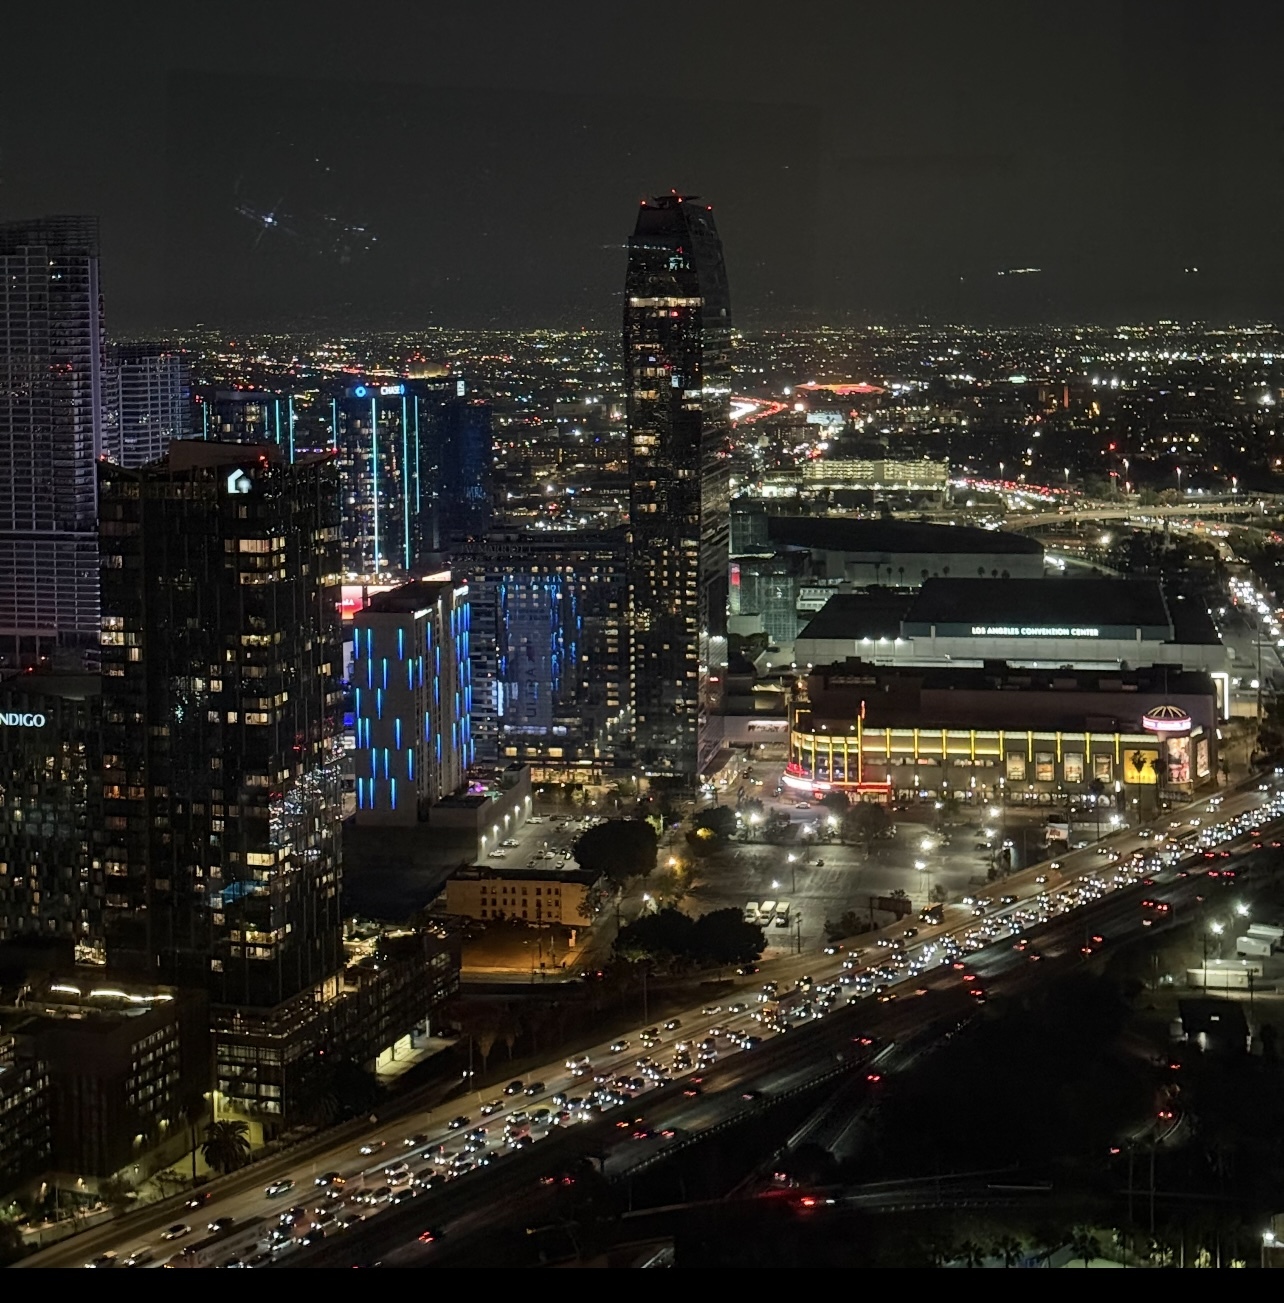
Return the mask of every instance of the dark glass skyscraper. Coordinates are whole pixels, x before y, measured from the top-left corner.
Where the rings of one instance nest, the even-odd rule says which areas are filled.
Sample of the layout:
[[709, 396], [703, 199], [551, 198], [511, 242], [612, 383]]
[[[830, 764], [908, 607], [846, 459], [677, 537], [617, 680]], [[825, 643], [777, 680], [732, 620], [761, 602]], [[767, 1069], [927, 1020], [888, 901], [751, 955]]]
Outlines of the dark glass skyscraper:
[[492, 481], [493, 459], [492, 408], [485, 400], [464, 397], [464, 382], [458, 381], [458, 393], [454, 397], [438, 403], [428, 419], [432, 438], [432, 457], [437, 472], [434, 476], [437, 546], [448, 552], [486, 536], [493, 513]]
[[730, 302], [721, 244], [709, 205], [676, 193], [643, 202], [629, 247], [623, 330], [630, 450], [630, 669], [637, 766], [645, 773], [695, 777], [702, 762], [701, 733], [710, 681], [725, 658], [729, 465], [727, 457], [730, 381]]
[[101, 808], [95, 820], [95, 863], [104, 873], [108, 964], [163, 980], [206, 987], [215, 1004], [269, 1008], [333, 980], [342, 963], [339, 904], [341, 788], [339, 596], [339, 479], [333, 456], [313, 456], [286, 463], [275, 447], [189, 441], [172, 443], [167, 459], [136, 470], [100, 464], [103, 571]]

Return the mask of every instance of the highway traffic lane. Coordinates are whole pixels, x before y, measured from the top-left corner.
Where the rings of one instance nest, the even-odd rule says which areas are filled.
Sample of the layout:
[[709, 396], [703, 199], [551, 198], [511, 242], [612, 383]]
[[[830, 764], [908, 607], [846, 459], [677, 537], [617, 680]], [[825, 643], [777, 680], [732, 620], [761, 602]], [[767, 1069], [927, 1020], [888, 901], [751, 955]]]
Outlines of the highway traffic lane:
[[[805, 1060], [815, 1069], [828, 1071], [834, 1031], [841, 1031], [843, 1041], [849, 1040], [853, 1028], [860, 1022], [881, 1039], [907, 1034], [926, 1021], [943, 1032], [956, 1017], [970, 1013], [962, 979], [951, 969], [932, 973], [926, 982], [928, 989], [948, 994], [954, 981], [954, 997], [934, 1005], [930, 997], [925, 1002], [909, 999], [882, 1005], [870, 1002], [837, 1011], [806, 1031], [794, 1030], [768, 1044], [795, 1052], [788, 1079], [800, 1082], [807, 1076]], [[1032, 966], [1016, 951], [1000, 943], [975, 956], [976, 966], [992, 974], [990, 980], [1006, 993], [1015, 987], [1039, 983], [1050, 973], [1064, 974], [1077, 952], [1073, 944], [1087, 926], [1117, 941], [1123, 934], [1141, 934], [1137, 891], [1119, 891], [1030, 930], [1030, 939], [1046, 953], [1064, 953], [1064, 961]], [[1172, 899], [1195, 898], [1203, 885], [1197, 876], [1177, 880], [1165, 890]], [[748, 1067], [754, 1060], [768, 1070], [761, 1075], [765, 1085], [772, 1079], [768, 1061], [776, 1055], [757, 1052], [735, 1059], [737, 1068]], [[661, 1111], [646, 1120], [649, 1125], [682, 1125], [681, 1105], [668, 1114]], [[498, 1214], [478, 1224], [477, 1230], [494, 1230]], [[420, 1261], [417, 1250], [406, 1248], [406, 1264]], [[1249, 844], [1238, 853], [1245, 859], [1256, 854], [1258, 849]], [[456, 1253], [465, 1251], [465, 1245], [455, 1238]], [[523, 1203], [520, 1216], [529, 1216], [530, 1206]], [[391, 1224], [378, 1229], [396, 1234]], [[616, 1141], [616, 1151], [631, 1142]], [[712, 1114], [701, 1114], [711, 1122], [716, 1120]], [[852, 1071], [862, 1066], [853, 1062]]]
[[[124, 1257], [135, 1245], [148, 1242], [152, 1233], [169, 1224], [175, 1213], [173, 1205], [99, 1228], [25, 1261], [23, 1265], [72, 1265], [111, 1249]], [[274, 1172], [265, 1167], [232, 1194], [219, 1192], [199, 1214], [208, 1220], [217, 1215], [250, 1216], [263, 1211], [262, 1185], [290, 1173], [288, 1168]], [[407, 1116], [398, 1124], [407, 1134], [426, 1129], [438, 1140], [445, 1138], [443, 1123], [461, 1104], [455, 1100], [425, 1115]], [[1108, 867], [1086, 850], [1064, 857], [1059, 882], [1064, 883]], [[334, 1165], [346, 1175], [359, 1176], [371, 1166], [367, 1163], [353, 1166], [343, 1147], [318, 1154], [307, 1167], [313, 1173]], [[1263, 801], [1262, 794], [1251, 788], [1226, 797], [1215, 817], [1220, 821]], [[682, 1016], [684, 1034], [694, 1038], [726, 1018], [692, 1010]], [[839, 960], [819, 960], [814, 956], [802, 956], [771, 970], [799, 975], [813, 967], [824, 973]], [[1005, 884], [1014, 894], [1039, 892], [1042, 888], [1028, 871]], [[1153, 849], [1153, 843], [1139, 838], [1131, 830], [1114, 841], [1122, 854], [1134, 844], [1139, 848]], [[951, 918], [949, 928], [927, 930], [923, 940], [965, 927], [968, 920], [956, 922]], [[1185, 821], [1208, 814], [1208, 799], [1187, 808]], [[547, 1078], [559, 1078], [565, 1074], [551, 1065], [542, 1074]], [[607, 1058], [614, 1066], [623, 1067], [628, 1055]], [[607, 1048], [600, 1045], [591, 1052], [600, 1056]], [[543, 1094], [536, 1104], [548, 1099]]]

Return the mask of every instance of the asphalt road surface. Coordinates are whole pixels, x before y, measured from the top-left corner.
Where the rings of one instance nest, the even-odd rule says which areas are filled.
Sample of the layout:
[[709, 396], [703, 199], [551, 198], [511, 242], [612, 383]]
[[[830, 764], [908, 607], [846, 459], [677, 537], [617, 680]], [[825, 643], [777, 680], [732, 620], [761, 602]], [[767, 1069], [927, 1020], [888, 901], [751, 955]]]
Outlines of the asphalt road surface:
[[[686, 1009], [649, 1050], [642, 1047], [639, 1028], [618, 1049], [603, 1043], [581, 1048], [593, 1067], [587, 1075], [556, 1061], [527, 1076], [528, 1093], [505, 1096], [497, 1089], [414, 1113], [334, 1143], [322, 1140], [307, 1159], [264, 1163], [213, 1186], [208, 1203], [197, 1212], [184, 1212], [181, 1197], [102, 1225], [23, 1260], [20, 1267], [73, 1266], [113, 1252], [119, 1262], [144, 1249], [154, 1266], [181, 1259], [183, 1246], [204, 1241], [207, 1222], [232, 1217], [233, 1232], [200, 1258], [209, 1266], [255, 1258], [255, 1265], [335, 1265], [387, 1260], [394, 1252], [427, 1264], [499, 1217], [539, 1218], [553, 1196], [539, 1180], [585, 1154], [601, 1155], [609, 1176], [637, 1161], [630, 1155], [677, 1144], [749, 1108], [860, 1061], [860, 1035], [883, 1043], [953, 1010], [970, 1007], [963, 979], [1041, 981], [1038, 968], [1000, 940], [979, 951], [964, 976], [940, 963], [943, 938], [963, 940], [979, 926], [970, 907], [951, 905], [940, 927], [923, 927], [906, 949], [907, 960], [923, 970], [887, 984], [902, 997], [889, 1004], [863, 997], [850, 1006], [841, 1002], [823, 1019], [797, 1019], [785, 1034], [770, 1034], [754, 1016], [763, 1012], [758, 988], [770, 979], [786, 994], [804, 974], [820, 982], [859, 974], [886, 953], [869, 934], [860, 939], [862, 956], [788, 956], [767, 964], [718, 1005]], [[989, 926], [1003, 932], [1013, 912], [1046, 913], [1051, 932], [1038, 943], [1044, 952], [1081, 945], [1104, 916], [1110, 928], [1139, 924], [1137, 890], [1113, 890], [1113, 880], [1134, 850], [1150, 852], [1155, 842], [1132, 829], [1097, 847], [1065, 856], [1058, 869], [1017, 873], [999, 887], [1013, 900], [988, 910]], [[553, 1095], [584, 1098], [592, 1088], [591, 1074], [640, 1080], [637, 1060], [645, 1055], [664, 1067], [673, 1083], [628, 1091], [633, 1098], [600, 1114], [563, 1106]], [[1194, 805], [1158, 825], [1168, 837], [1198, 832], [1274, 797], [1253, 785]], [[716, 1062], [695, 1097], [686, 1095], [692, 1073], [671, 1067], [678, 1041], [696, 1046], [710, 1038], [717, 1044]], [[240, 1234], [235, 1228], [262, 1218], [269, 1228], [287, 1206], [305, 1210], [279, 1248], [269, 1255], [253, 1225]], [[301, 1239], [331, 1201], [351, 1226], [337, 1234], [334, 1222], [321, 1242], [302, 1247]], [[715, 1030], [761, 1037], [756, 1047], [740, 1051]], [[171, 1243], [160, 1235], [174, 1223], [191, 1225], [191, 1234]], [[486, 1128], [471, 1159], [461, 1153], [469, 1131]], [[267, 1197], [266, 1186], [287, 1179], [295, 1186], [277, 1198]], [[1175, 879], [1165, 890], [1191, 891], [1191, 879]], [[431, 1228], [444, 1238], [422, 1245], [418, 1234]], [[377, 1203], [355, 1201], [360, 1190], [380, 1193]], [[318, 1184], [333, 1173], [344, 1183]], [[506, 1124], [509, 1114], [529, 1115]], [[483, 1116], [480, 1103], [496, 1106]]]

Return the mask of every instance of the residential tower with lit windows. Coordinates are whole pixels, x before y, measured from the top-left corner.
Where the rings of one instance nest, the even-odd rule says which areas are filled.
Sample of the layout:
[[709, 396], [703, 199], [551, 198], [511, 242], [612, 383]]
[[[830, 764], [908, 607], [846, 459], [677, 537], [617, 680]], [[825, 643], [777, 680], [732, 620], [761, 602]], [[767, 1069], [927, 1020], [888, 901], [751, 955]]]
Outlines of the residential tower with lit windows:
[[629, 443], [630, 511], [630, 679], [636, 765], [644, 773], [694, 779], [710, 751], [703, 726], [726, 658], [729, 464], [727, 457], [729, 414], [731, 321], [729, 296], [721, 244], [710, 207], [694, 197], [671, 194], [643, 201], [628, 248], [623, 337]]

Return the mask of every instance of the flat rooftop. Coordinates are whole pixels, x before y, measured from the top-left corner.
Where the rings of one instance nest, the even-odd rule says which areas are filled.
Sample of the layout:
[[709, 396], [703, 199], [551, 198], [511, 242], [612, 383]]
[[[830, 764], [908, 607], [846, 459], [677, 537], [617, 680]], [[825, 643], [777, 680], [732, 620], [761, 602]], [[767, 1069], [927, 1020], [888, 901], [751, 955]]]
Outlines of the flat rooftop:
[[885, 519], [794, 516], [769, 516], [767, 523], [768, 538], [777, 545], [857, 553], [908, 553], [978, 555], [1043, 555], [1044, 549], [1042, 542], [1026, 536], [974, 527]]
[[816, 612], [797, 636], [798, 640], [821, 639], [897, 638], [901, 636], [901, 624], [914, 598], [909, 593], [875, 588], [856, 593], [839, 593], [831, 597], [820, 611]]
[[906, 623], [921, 626], [963, 624], [995, 627], [1058, 624], [1172, 629], [1171, 616], [1159, 582], [1153, 579], [1115, 579], [1094, 577], [985, 579], [984, 578], [928, 578], [915, 596], [906, 617]]

